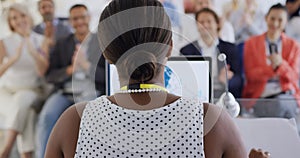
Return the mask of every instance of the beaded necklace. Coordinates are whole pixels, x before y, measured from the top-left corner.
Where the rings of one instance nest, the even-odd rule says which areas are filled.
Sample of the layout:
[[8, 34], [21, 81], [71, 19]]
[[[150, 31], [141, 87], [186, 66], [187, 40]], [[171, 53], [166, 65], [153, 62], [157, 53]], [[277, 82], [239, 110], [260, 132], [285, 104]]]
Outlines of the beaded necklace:
[[130, 84], [132, 85], [124, 86], [120, 89], [119, 93], [139, 93], [156, 92], [168, 92], [166, 88], [155, 84]]

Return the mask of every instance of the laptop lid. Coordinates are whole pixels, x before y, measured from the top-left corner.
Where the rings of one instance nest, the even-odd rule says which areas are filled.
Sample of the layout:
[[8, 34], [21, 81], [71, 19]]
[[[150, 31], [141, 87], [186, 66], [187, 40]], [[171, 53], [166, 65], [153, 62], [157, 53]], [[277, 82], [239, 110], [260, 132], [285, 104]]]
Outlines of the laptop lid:
[[[164, 72], [165, 86], [168, 91], [173, 94], [180, 96], [191, 98], [198, 98], [204, 102], [212, 102], [212, 82], [210, 74], [212, 65], [210, 57], [194, 56], [179, 56], [177, 57], [170, 57], [166, 65]], [[108, 96], [114, 94], [120, 90], [119, 77], [115, 65], [107, 63], [106, 66], [106, 73], [107, 71], [106, 78], [107, 76], [106, 83], [106, 93]]]

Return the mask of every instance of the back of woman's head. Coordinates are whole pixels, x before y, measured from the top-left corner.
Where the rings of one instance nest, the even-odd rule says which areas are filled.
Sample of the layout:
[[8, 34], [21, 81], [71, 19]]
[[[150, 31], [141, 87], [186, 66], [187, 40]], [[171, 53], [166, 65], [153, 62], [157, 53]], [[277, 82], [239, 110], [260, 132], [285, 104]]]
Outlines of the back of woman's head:
[[130, 79], [142, 83], [144, 83], [152, 79], [161, 69], [161, 65], [169, 52], [172, 44], [172, 38], [171, 23], [161, 3], [156, 0], [113, 0], [104, 10], [100, 18], [98, 33], [101, 48], [106, 59], [117, 66], [119, 77], [125, 79]]

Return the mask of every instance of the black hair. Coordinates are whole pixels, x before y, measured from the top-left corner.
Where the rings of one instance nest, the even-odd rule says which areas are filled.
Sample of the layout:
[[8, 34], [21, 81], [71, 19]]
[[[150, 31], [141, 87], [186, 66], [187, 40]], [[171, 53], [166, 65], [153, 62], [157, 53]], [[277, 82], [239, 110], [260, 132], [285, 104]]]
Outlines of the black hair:
[[280, 3], [278, 3], [274, 5], [270, 7], [270, 8], [266, 15], [268, 16], [272, 10], [282, 10], [287, 13], [288, 16], [288, 11], [286, 7], [287, 6], [285, 6]]
[[38, 4], [38, 8], [40, 8], [40, 4], [44, 1], [46, 1], [51, 2], [54, 6], [55, 4], [53, 0], [39, 0], [37, 4]]
[[69, 10], [69, 14], [73, 9], [77, 8], [81, 8], [81, 7], [85, 9], [86, 10], [88, 10], [87, 6], [83, 4], [77, 4], [73, 5]]
[[[98, 35], [100, 44], [103, 54], [107, 60], [116, 65], [120, 78], [131, 79], [141, 83], [145, 83], [153, 78], [161, 69], [162, 63], [170, 49], [172, 38], [171, 23], [161, 3], [157, 0], [113, 0], [104, 10], [100, 18], [98, 30]], [[113, 34], [117, 35], [110, 41], [109, 37]], [[124, 32], [120, 31], [128, 27]]]
[[[216, 12], [209, 8], [204, 8], [200, 10], [195, 13], [195, 20], [197, 21], [200, 14], [205, 13], [213, 14], [211, 15], [213, 16], [215, 20], [218, 25], [220, 24], [220, 19]], [[218, 28], [218, 32], [220, 30], [219, 26]]]

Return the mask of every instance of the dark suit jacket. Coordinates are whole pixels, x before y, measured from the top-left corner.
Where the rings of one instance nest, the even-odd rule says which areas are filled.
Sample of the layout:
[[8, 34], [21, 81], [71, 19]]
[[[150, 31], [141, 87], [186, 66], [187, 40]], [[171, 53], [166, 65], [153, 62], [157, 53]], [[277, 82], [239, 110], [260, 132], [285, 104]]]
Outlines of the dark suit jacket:
[[[55, 19], [57, 20], [57, 23], [55, 27], [55, 39], [58, 40], [62, 38], [66, 37], [71, 34], [71, 28], [70, 26], [66, 24], [67, 23], [59, 19]], [[33, 29], [33, 31], [39, 34], [44, 35], [45, 28], [44, 23], [43, 23], [36, 25]], [[49, 51], [51, 54], [54, 50], [54, 47], [50, 47]]]
[[[243, 87], [243, 83], [241, 75], [241, 68], [239, 64], [239, 56], [237, 47], [233, 44], [228, 42], [222, 41], [224, 40], [219, 39], [218, 49], [220, 53], [224, 53], [227, 57], [226, 58], [227, 64], [230, 65], [230, 69], [234, 74], [233, 78], [229, 80], [229, 91], [236, 97], [241, 97], [242, 87]], [[180, 50], [181, 54], [186, 56], [193, 55], [202, 55], [202, 50], [197, 41], [195, 41], [187, 45]], [[219, 70], [224, 66], [223, 62], [218, 61], [218, 70]]]
[[[57, 23], [58, 22], [55, 29], [56, 32], [55, 33], [56, 40], [63, 38], [71, 34], [71, 27], [64, 22], [64, 21], [57, 19]], [[39, 24], [34, 27], [33, 30], [35, 32], [43, 35], [45, 30], [44, 26], [43, 28], [43, 23], [41, 24]]]
[[[72, 59], [75, 49], [76, 45], [76, 41], [73, 33], [68, 36], [57, 41], [56, 45], [54, 49], [53, 53], [50, 54], [50, 65], [46, 77], [48, 82], [53, 83], [59, 88], [63, 87], [65, 83], [71, 80], [71, 76], [66, 75], [66, 68], [72, 64]], [[101, 95], [105, 93], [105, 60], [102, 55], [100, 59], [101, 52], [96, 34], [92, 34], [89, 42], [89, 46], [87, 52], [88, 59], [91, 64], [91, 68], [89, 74], [90, 78], [95, 80], [96, 89], [98, 90]]]

